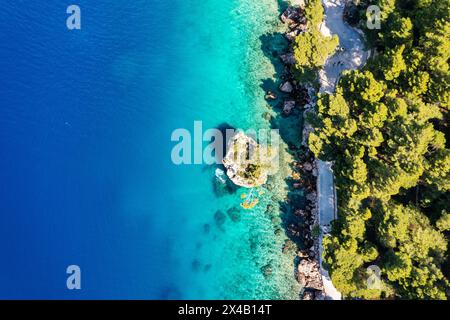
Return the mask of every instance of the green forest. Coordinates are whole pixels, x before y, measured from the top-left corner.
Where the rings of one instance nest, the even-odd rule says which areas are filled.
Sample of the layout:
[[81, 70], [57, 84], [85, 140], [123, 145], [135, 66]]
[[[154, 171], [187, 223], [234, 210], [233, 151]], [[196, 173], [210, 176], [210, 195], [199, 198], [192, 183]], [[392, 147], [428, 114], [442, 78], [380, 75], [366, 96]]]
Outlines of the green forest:
[[[445, 299], [450, 297], [448, 244], [450, 233], [450, 162], [448, 112], [450, 107], [449, 72], [450, 44], [450, 0], [378, 0], [356, 2], [358, 17], [354, 23], [364, 31], [368, 49], [372, 50], [372, 56], [363, 69], [344, 73], [333, 95], [319, 95], [316, 114], [308, 119], [316, 130], [309, 136], [309, 147], [318, 159], [333, 162], [336, 183], [338, 207], [338, 219], [334, 221], [331, 236], [324, 238], [324, 263], [337, 289], [347, 298]], [[301, 77], [307, 68], [316, 70], [322, 66], [326, 56], [334, 50], [335, 40], [324, 41], [313, 25], [308, 34], [299, 36], [295, 50], [298, 71]], [[378, 5], [381, 10], [381, 29], [366, 29], [366, 10], [369, 5]], [[370, 264], [381, 268], [382, 290], [367, 288], [367, 268]], [[310, 21], [322, 21], [321, 0], [309, 1], [307, 12], [314, 17]]]

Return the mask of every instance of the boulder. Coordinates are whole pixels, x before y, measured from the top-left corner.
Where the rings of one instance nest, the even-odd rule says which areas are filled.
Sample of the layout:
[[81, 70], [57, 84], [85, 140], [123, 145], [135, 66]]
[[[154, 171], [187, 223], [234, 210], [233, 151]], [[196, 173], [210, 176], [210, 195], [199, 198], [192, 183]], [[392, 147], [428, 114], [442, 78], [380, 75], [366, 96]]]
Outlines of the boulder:
[[307, 194], [306, 196], [306, 200], [307, 200], [313, 203], [316, 201], [317, 197], [317, 193], [314, 191], [312, 192]]
[[323, 285], [318, 263], [317, 261], [308, 259], [302, 259], [298, 266], [298, 281], [304, 288], [313, 289], [321, 291], [323, 290]]
[[303, 169], [309, 172], [310, 171], [312, 171], [313, 167], [311, 163], [307, 162], [306, 161], [303, 165]]
[[285, 33], [285, 37], [290, 41], [294, 41], [296, 37], [300, 34], [300, 30], [296, 29], [292, 30], [294, 31], [287, 32]]
[[302, 300], [307, 300], [305, 301], [311, 300], [315, 300], [315, 296], [313, 292], [309, 291], [305, 291], [307, 292], [304, 292], [302, 296]]
[[284, 104], [283, 108], [283, 112], [286, 116], [287, 115], [291, 114], [292, 111], [295, 107], [295, 101], [285, 101]]
[[300, 250], [297, 255], [301, 258], [308, 258], [308, 253], [305, 251]]
[[267, 277], [271, 275], [273, 271], [271, 266], [272, 265], [268, 264], [262, 267], [261, 268], [261, 272], [263, 273], [264, 277]]
[[293, 89], [294, 89], [292, 85], [289, 81], [287, 81], [283, 83], [280, 87], [280, 91], [284, 92], [285, 93], [292, 93]]
[[276, 94], [269, 90], [266, 94], [265, 97], [266, 100], [273, 100], [277, 99], [277, 98]]
[[282, 22], [288, 24], [288, 25], [296, 23], [300, 17], [300, 13], [299, 10], [293, 7], [289, 7], [281, 14], [280, 18]]

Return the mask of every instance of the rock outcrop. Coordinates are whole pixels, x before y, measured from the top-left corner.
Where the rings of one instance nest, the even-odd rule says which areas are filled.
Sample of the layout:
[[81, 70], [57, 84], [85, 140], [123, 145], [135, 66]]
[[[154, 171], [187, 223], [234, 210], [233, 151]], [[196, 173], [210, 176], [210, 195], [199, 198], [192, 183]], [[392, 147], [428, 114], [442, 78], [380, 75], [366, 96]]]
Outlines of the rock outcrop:
[[289, 115], [295, 107], [296, 104], [295, 101], [289, 100], [290, 101], [285, 101], [284, 104], [283, 108], [283, 112], [285, 115]]
[[[314, 114], [317, 97], [315, 88], [310, 85], [297, 83], [295, 75], [295, 59], [293, 47], [296, 38], [307, 30], [308, 26], [304, 12], [305, 0], [293, 0], [292, 5], [285, 10], [279, 18], [288, 26], [284, 36], [290, 43], [289, 48], [279, 56], [284, 65], [284, 72], [279, 89], [284, 100], [280, 106], [284, 116], [299, 114], [293, 110], [302, 110], [304, 122], [302, 138], [302, 147], [289, 149], [296, 154], [298, 161], [294, 166], [296, 173], [292, 177], [292, 188], [296, 189], [303, 188], [305, 195], [305, 205], [297, 204], [289, 197], [287, 203], [291, 205], [292, 213], [299, 222], [287, 224], [286, 233], [290, 239], [297, 239], [303, 244], [304, 248], [296, 253], [300, 261], [296, 273], [296, 278], [303, 288], [302, 295], [302, 300], [324, 300], [324, 285], [320, 267], [320, 259], [319, 238], [322, 231], [319, 226], [316, 188], [317, 180], [317, 170], [314, 156], [308, 147], [308, 136], [314, 130], [307, 120], [310, 114]], [[293, 243], [287, 243], [282, 247], [283, 252], [291, 252], [291, 246], [297, 246]]]
[[293, 89], [294, 89], [292, 84], [288, 81], [286, 81], [286, 82], [280, 85], [280, 91], [284, 92], [285, 93], [292, 93]]
[[263, 185], [267, 180], [268, 176], [274, 171], [273, 164], [274, 166], [273, 160], [276, 156], [277, 152], [270, 147], [260, 145], [252, 138], [246, 135], [242, 131], [238, 131], [228, 142], [227, 151], [226, 155], [223, 160], [227, 175], [234, 184], [247, 188], [251, 188]]
[[298, 266], [298, 278], [299, 282], [304, 288], [317, 290], [319, 291], [323, 290], [323, 286], [322, 279], [319, 269], [319, 264], [317, 261], [306, 259], [302, 259]]
[[300, 24], [304, 24], [306, 23], [306, 19], [304, 15], [303, 10], [301, 7], [289, 7], [281, 14], [280, 18], [282, 22], [286, 24], [292, 29], [293, 29]]
[[281, 15], [280, 18], [283, 23], [290, 24], [296, 23], [300, 16], [298, 11], [296, 8], [292, 7], [288, 7]]

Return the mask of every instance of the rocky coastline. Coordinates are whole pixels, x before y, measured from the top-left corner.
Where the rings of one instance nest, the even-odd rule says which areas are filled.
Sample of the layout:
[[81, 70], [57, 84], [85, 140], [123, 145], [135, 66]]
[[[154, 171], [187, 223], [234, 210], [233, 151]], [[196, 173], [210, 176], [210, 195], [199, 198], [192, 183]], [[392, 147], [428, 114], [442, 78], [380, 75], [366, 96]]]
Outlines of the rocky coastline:
[[[292, 206], [292, 214], [301, 219], [302, 223], [290, 223], [286, 229], [287, 234], [290, 239], [300, 239], [303, 245], [300, 249], [293, 241], [287, 240], [282, 251], [290, 250], [294, 245], [297, 252], [295, 277], [303, 288], [300, 297], [304, 300], [325, 300], [325, 295], [320, 268], [320, 260], [319, 237], [321, 230], [319, 225], [317, 193], [316, 189], [318, 172], [315, 159], [307, 144], [307, 138], [312, 129], [310, 125], [304, 121], [301, 147], [295, 150], [295, 160], [293, 164], [292, 189], [303, 189], [305, 200], [304, 206], [297, 208]], [[305, 85], [296, 81], [293, 72], [295, 61], [292, 43], [298, 35], [307, 31], [307, 22], [304, 13], [303, 0], [296, 5], [287, 7], [279, 18], [287, 27], [284, 36], [289, 42], [288, 50], [278, 55], [284, 66], [284, 71], [281, 77], [281, 83], [279, 87], [280, 94], [285, 97], [280, 105], [282, 116], [287, 117], [302, 113], [304, 120], [308, 113], [312, 112], [315, 101], [315, 90], [309, 85]], [[277, 99], [276, 93], [269, 91], [265, 94], [267, 100]], [[296, 203], [292, 199], [288, 199], [289, 204]]]

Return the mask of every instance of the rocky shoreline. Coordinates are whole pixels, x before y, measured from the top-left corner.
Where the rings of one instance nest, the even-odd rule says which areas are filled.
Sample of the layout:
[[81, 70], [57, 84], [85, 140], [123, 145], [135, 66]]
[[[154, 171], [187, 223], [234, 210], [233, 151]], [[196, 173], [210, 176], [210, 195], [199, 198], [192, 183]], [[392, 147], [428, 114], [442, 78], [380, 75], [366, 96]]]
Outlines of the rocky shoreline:
[[[297, 263], [295, 275], [303, 289], [300, 295], [302, 300], [321, 300], [325, 299], [324, 287], [320, 270], [320, 258], [319, 239], [320, 231], [317, 201], [317, 177], [318, 173], [314, 157], [307, 144], [307, 137], [313, 128], [304, 121], [303, 127], [302, 142], [300, 149], [293, 146], [296, 161], [293, 164], [292, 189], [303, 189], [306, 202], [302, 208], [292, 207], [293, 215], [301, 219], [302, 223], [291, 223], [287, 226], [286, 231], [289, 238], [302, 240], [303, 248], [299, 249], [292, 240], [287, 240], [282, 251], [290, 250], [294, 245], [297, 252]], [[284, 35], [289, 42], [288, 51], [277, 55], [285, 67], [281, 78], [281, 83], [279, 87], [280, 94], [286, 97], [280, 105], [281, 113], [285, 118], [301, 112], [304, 119], [308, 112], [312, 112], [315, 101], [315, 88], [297, 82], [292, 72], [295, 64], [295, 59], [293, 49], [293, 42], [298, 35], [307, 31], [307, 22], [304, 13], [304, 7], [301, 3], [296, 6], [290, 6], [281, 14], [280, 20], [288, 27]], [[269, 90], [266, 94], [266, 100], [274, 100], [278, 96]], [[288, 203], [294, 204], [293, 199], [288, 199]]]

